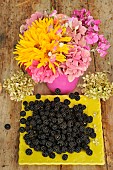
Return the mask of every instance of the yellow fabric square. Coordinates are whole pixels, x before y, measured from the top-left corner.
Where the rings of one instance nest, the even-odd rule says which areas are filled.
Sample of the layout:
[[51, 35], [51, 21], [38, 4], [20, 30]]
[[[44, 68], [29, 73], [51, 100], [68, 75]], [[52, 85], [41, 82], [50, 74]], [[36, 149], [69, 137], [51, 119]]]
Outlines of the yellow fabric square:
[[[27, 154], [26, 156], [25, 150], [30, 147], [29, 146], [25, 144], [23, 137], [25, 133], [20, 133], [19, 155], [19, 164], [22, 165], [58, 165], [62, 164], [67, 165], [103, 165], [105, 164], [104, 155], [103, 133], [102, 130], [101, 111], [101, 107], [100, 102], [99, 100], [90, 99], [84, 96], [81, 96], [81, 98], [79, 101], [71, 100], [68, 95], [59, 95], [61, 101], [64, 101], [66, 98], [70, 100], [71, 102], [70, 106], [72, 107], [73, 105], [78, 104], [85, 104], [87, 108], [83, 111], [87, 114], [93, 116], [93, 122], [88, 125], [89, 126], [94, 128], [97, 135], [95, 139], [91, 139], [91, 141], [89, 145], [92, 150], [93, 150], [93, 154], [92, 156], [88, 156], [84, 151], [82, 151], [79, 153], [75, 153], [69, 154], [71, 153], [65, 153], [68, 154], [68, 160], [65, 161], [61, 159], [63, 154], [56, 154], [55, 160], [48, 157], [43, 157], [41, 153], [42, 152], [37, 152], [33, 149], [32, 148], [33, 154], [29, 156]], [[52, 100], [57, 96], [53, 95], [42, 95], [41, 98], [43, 101], [48, 98], [50, 100]], [[30, 101], [35, 101], [37, 97], [33, 96], [29, 96], [24, 99], [25, 100], [29, 102]], [[27, 118], [30, 114], [31, 116], [31, 111], [28, 111], [26, 116]], [[22, 110], [24, 110], [23, 104], [22, 106]], [[20, 125], [23, 126], [25, 125]]]

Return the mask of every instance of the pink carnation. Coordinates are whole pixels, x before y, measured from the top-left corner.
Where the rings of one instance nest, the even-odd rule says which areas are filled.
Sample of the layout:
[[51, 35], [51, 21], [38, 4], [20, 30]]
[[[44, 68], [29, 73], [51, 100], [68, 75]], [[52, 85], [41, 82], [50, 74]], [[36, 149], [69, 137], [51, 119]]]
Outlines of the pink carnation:
[[49, 68], [47, 64], [45, 67], [43, 67], [37, 68], [38, 62], [39, 61], [34, 60], [36, 61], [33, 61], [32, 65], [25, 71], [27, 71], [29, 75], [31, 75], [33, 80], [36, 82], [45, 82], [52, 83], [55, 79], [56, 78], [59, 76], [59, 73], [57, 69], [56, 68], [56, 73], [54, 74], [50, 68]]
[[68, 80], [71, 82], [77, 77], [78, 77], [84, 74], [84, 71], [86, 71], [90, 63], [91, 59], [89, 50], [83, 48], [79, 46], [75, 45], [74, 48], [72, 48], [67, 56], [67, 59], [65, 63], [63, 65], [62, 63], [60, 67], [63, 68], [63, 73], [68, 76]]

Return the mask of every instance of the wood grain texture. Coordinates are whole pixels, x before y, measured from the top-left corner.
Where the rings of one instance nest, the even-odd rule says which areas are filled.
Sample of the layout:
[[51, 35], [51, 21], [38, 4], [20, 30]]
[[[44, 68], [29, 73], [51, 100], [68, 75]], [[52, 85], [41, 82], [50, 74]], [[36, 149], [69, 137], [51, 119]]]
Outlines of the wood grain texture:
[[[3, 83], [3, 79], [9, 77], [15, 70], [19, 69], [15, 60], [14, 60], [12, 52], [13, 52], [15, 44], [17, 43], [18, 39], [19, 28], [26, 18], [30, 17], [31, 14], [37, 10], [41, 11], [45, 10], [50, 11], [52, 8], [52, 6], [60, 12], [70, 15], [72, 10], [76, 8], [80, 9], [83, 8], [90, 9], [92, 14], [96, 18], [98, 18], [102, 20], [101, 27], [101, 32], [105, 34], [106, 38], [108, 38], [111, 44], [111, 48], [108, 55], [105, 60], [100, 58], [94, 54], [92, 57], [92, 62], [88, 71], [94, 72], [95, 71], [106, 71], [111, 81], [113, 81], [113, 60], [112, 56], [113, 44], [113, 0], [0, 0], [0, 27], [1, 25], [0, 34], [0, 82]], [[18, 144], [19, 135], [18, 131], [19, 125], [19, 112], [21, 108], [21, 103], [18, 103], [10, 101], [9, 96], [3, 91], [0, 97], [0, 158], [0, 170], [61, 170], [112, 170], [113, 168], [113, 107], [113, 98], [106, 102], [102, 102], [102, 112], [104, 136], [105, 147], [106, 161], [106, 165], [102, 166], [19, 166], [17, 162], [18, 158]], [[45, 84], [40, 84], [35, 87], [35, 92], [39, 92], [42, 94], [52, 94], [48, 89]], [[6, 123], [11, 123], [11, 130], [7, 131], [3, 128]], [[110, 60], [111, 65], [106, 64]]]

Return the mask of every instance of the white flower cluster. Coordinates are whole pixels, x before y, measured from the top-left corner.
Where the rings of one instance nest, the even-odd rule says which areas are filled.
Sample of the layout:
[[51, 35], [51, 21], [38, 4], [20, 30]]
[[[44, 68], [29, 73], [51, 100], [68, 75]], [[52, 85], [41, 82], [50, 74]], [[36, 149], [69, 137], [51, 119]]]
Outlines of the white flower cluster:
[[12, 100], [19, 101], [23, 100], [23, 98], [29, 95], [33, 95], [34, 88], [34, 84], [35, 84], [33, 80], [26, 74], [25, 74], [20, 70], [19, 72], [18, 70], [16, 74], [15, 74], [9, 79], [4, 80], [4, 82], [3, 86], [10, 96], [11, 101]]

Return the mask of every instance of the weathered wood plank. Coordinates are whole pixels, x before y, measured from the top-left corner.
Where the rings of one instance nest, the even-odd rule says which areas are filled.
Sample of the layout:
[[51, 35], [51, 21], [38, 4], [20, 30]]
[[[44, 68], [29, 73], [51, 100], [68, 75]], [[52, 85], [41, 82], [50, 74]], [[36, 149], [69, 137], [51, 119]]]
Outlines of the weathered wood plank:
[[[101, 26], [101, 33], [104, 33], [105, 37], [108, 39], [111, 44], [111, 49], [110, 47], [109, 52], [105, 59], [102, 59], [97, 56], [95, 56], [95, 61], [96, 71], [104, 71], [107, 73], [110, 80], [113, 81], [113, 59], [112, 55], [113, 43], [113, 10], [112, 8], [113, 0], [108, 0], [110, 1], [104, 0], [98, 0], [96, 1], [92, 0], [90, 1], [93, 5], [93, 7], [90, 3], [89, 7], [93, 14], [97, 19], [97, 17], [102, 21]], [[113, 116], [112, 111], [113, 113], [113, 107], [112, 102], [113, 104], [113, 98], [109, 98], [111, 99], [106, 102], [102, 102], [102, 117], [104, 134], [105, 148], [106, 158], [107, 164], [107, 168], [108, 170], [112, 170], [113, 168], [113, 130], [113, 126], [112, 119], [113, 121]], [[110, 62], [110, 66], [109, 64], [108, 62]]]

